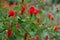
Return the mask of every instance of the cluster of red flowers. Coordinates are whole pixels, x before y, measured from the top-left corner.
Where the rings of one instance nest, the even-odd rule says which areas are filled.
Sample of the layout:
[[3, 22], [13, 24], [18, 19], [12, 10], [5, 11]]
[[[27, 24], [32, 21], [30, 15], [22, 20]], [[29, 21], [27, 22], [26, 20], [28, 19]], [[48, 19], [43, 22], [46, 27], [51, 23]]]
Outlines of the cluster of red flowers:
[[30, 14], [34, 14], [37, 15], [38, 14], [38, 10], [34, 8], [36, 7], [32, 6], [31, 6], [28, 11]]
[[[28, 9], [28, 12], [31, 16], [32, 14], [37, 15], [38, 14], [38, 10], [34, 8], [36, 7], [32, 6]], [[11, 9], [10, 9], [8, 13], [8, 16], [14, 16], [15, 15], [15, 11]], [[49, 19], [54, 20], [53, 16], [55, 16], [51, 13], [49, 13], [48, 16]], [[10, 29], [8, 29], [7, 33], [9, 37], [12, 33], [12, 30]], [[24, 6], [22, 6], [21, 11], [22, 14], [26, 9], [26, 7]], [[36, 26], [37, 24], [38, 26], [39, 21], [40, 23], [41, 18], [37, 18]], [[53, 30], [58, 30], [58, 26], [54, 26]], [[28, 33], [26, 33], [23, 35], [27, 38], [28, 37]], [[37, 40], [39, 40], [39, 36], [37, 34], [36, 39]], [[50, 37], [47, 35], [44, 37], [47, 39]], [[30, 38], [30, 40], [34, 40], [34, 38]], [[16, 24], [16, 28], [17, 27], [20, 25]], [[43, 9], [41, 8], [40, 8], [41, 10]], [[25, 0], [23, 0], [23, 1], [24, 1]], [[58, 11], [58, 8], [57, 9]]]
[[[29, 13], [32, 14], [38, 15], [36, 14], [38, 14], [38, 10], [33, 7], [35, 6], [31, 6], [28, 10]], [[9, 16], [14, 16], [15, 12], [14, 10], [10, 9], [9, 12]], [[22, 5], [21, 12], [23, 12], [27, 9], [25, 8], [27, 7], [23, 6]]]

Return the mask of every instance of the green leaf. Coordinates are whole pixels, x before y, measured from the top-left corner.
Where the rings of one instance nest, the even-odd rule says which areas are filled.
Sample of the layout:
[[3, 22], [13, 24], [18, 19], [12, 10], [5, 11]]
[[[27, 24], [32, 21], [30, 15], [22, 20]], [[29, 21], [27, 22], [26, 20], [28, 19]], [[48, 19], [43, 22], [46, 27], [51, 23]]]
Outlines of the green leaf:
[[33, 22], [31, 25], [31, 29], [32, 27], [35, 31], [39, 29], [38, 28]]
[[8, 26], [6, 25], [1, 26], [5, 29], [8, 29]]
[[18, 8], [20, 7], [16, 6], [12, 8], [17, 11], [20, 9]]
[[12, 27], [12, 30], [14, 34], [15, 32], [16, 36], [20, 36], [23, 37], [20, 33], [20, 31], [15, 28], [17, 27]]
[[0, 33], [4, 32], [6, 29], [0, 29]]
[[1, 18], [0, 21], [1, 22], [3, 22]]
[[32, 0], [25, 0], [25, 2], [30, 2]]
[[39, 13], [42, 14], [42, 12], [43, 11], [39, 10]]

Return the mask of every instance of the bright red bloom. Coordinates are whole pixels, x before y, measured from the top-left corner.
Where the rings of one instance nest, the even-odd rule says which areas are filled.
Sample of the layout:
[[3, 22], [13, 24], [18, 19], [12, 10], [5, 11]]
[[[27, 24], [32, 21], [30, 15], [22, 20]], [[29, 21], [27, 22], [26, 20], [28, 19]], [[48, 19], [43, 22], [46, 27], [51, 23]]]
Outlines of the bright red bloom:
[[40, 18], [37, 18], [37, 22], [40, 22]]
[[14, 10], [10, 9], [8, 13], [9, 16], [14, 16], [15, 12]]
[[28, 11], [31, 15], [34, 11], [34, 6], [31, 6]]
[[30, 38], [30, 40], [34, 40], [34, 38]]
[[12, 30], [10, 29], [9, 30], [8, 28], [7, 33], [9, 37], [12, 33]]
[[46, 35], [45, 38], [48, 39], [49, 37], [50, 36]]
[[58, 26], [54, 26], [54, 30], [58, 30]]
[[35, 9], [34, 12], [35, 16], [36, 15], [38, 14], [38, 10]]
[[25, 8], [27, 7], [23, 6], [22, 5], [21, 12], [23, 12], [27, 9]]
[[25, 33], [25, 37], [29, 36], [28, 35], [28, 33]]
[[36, 39], [37, 40], [39, 40], [39, 36], [37, 34]]

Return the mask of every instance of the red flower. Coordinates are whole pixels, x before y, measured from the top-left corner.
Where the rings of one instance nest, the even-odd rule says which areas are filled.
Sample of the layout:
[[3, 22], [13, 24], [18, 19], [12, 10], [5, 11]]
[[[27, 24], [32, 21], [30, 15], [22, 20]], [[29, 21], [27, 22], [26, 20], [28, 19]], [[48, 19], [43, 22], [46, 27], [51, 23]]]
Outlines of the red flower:
[[40, 18], [37, 18], [37, 22], [40, 22]]
[[37, 40], [39, 40], [39, 36], [37, 34], [36, 39]]
[[50, 36], [46, 35], [45, 38], [48, 39], [49, 37]]
[[10, 9], [8, 13], [9, 16], [14, 16], [15, 12], [14, 10]]
[[12, 33], [12, 30], [10, 29], [9, 30], [8, 28], [7, 33], [9, 37]]
[[51, 20], [55, 20], [56, 19], [52, 17]]
[[25, 33], [25, 37], [29, 36], [28, 35], [28, 33]]
[[30, 40], [34, 40], [34, 38], [30, 38]]
[[27, 9], [25, 8], [27, 7], [23, 6], [22, 5], [21, 12], [23, 12]]
[[48, 15], [48, 19], [49, 17], [51, 19], [53, 16], [52, 12], [51, 14], [50, 12]]
[[54, 30], [58, 30], [58, 26], [54, 26]]
[[34, 6], [31, 6], [28, 11], [31, 15], [34, 11]]
[[35, 16], [36, 15], [38, 14], [38, 10], [35, 9], [34, 12]]

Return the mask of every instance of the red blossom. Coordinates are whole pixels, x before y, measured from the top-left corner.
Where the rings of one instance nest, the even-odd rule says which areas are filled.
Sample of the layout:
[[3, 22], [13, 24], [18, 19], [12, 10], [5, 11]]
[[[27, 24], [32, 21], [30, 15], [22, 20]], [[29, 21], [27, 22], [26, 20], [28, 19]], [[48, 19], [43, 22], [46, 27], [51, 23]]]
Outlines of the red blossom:
[[31, 15], [34, 11], [34, 6], [31, 6], [28, 11]]
[[51, 14], [50, 12], [48, 15], [48, 19], [49, 17], [51, 19], [53, 16], [52, 12]]
[[39, 36], [37, 34], [36, 39], [37, 40], [39, 40]]
[[12, 30], [10, 29], [9, 30], [8, 28], [7, 33], [9, 37], [12, 33]]
[[56, 19], [52, 17], [51, 20], [55, 20]]
[[34, 40], [34, 38], [30, 38], [30, 40]]
[[14, 16], [15, 12], [14, 10], [10, 9], [8, 13], [9, 16]]
[[50, 36], [46, 35], [45, 38], [48, 39], [49, 37]]
[[25, 33], [24, 36], [27, 37], [28, 35], [28, 33]]
[[35, 9], [34, 12], [35, 16], [36, 15], [38, 14], [38, 10]]
[[23, 6], [22, 5], [21, 12], [23, 12], [27, 9], [25, 8], [27, 7]]
[[54, 26], [54, 30], [58, 30], [58, 26]]
[[37, 22], [40, 22], [40, 18], [37, 18]]

